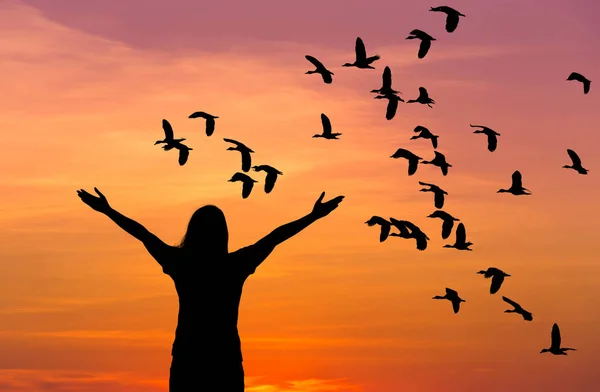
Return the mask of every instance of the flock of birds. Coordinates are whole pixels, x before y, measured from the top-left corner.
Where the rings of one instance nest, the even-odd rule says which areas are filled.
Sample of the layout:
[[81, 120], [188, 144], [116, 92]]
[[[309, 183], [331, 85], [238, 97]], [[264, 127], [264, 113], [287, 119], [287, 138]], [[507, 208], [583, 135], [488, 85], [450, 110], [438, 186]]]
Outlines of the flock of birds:
[[[447, 244], [443, 247], [471, 251], [472, 242], [467, 241], [465, 226], [460, 220], [442, 210], [447, 192], [436, 185], [419, 181], [421, 192], [432, 192], [434, 196], [434, 205], [437, 210], [426, 217], [442, 219], [442, 238], [446, 239], [451, 235], [455, 222], [460, 222], [455, 229], [455, 244]], [[255, 152], [242, 143], [225, 137], [224, 141], [234, 145], [226, 150], [241, 152], [241, 172], [234, 173], [229, 182], [242, 182], [242, 198], [248, 198], [256, 181], [246, 174], [251, 168], [258, 172], [262, 171], [266, 172], [264, 191], [269, 194], [273, 189], [278, 176], [283, 174], [272, 166], [266, 165], [251, 166], [251, 154]], [[413, 129], [415, 134], [410, 139], [430, 139], [434, 152], [434, 158], [427, 161], [406, 149], [400, 148], [390, 157], [394, 159], [405, 159], [408, 163], [408, 175], [412, 177], [417, 171], [419, 164], [428, 164], [439, 167], [443, 176], [447, 176], [449, 168], [453, 166], [447, 162], [445, 155], [437, 151], [439, 137], [423, 126], [419, 125]], [[365, 223], [369, 226], [380, 225], [380, 242], [384, 241], [390, 236], [416, 240], [416, 249], [423, 251], [427, 248], [429, 237], [415, 224], [406, 220], [388, 219], [378, 216], [373, 216]], [[390, 68], [385, 66], [382, 77], [382, 87], [370, 91], [377, 94], [374, 99], [387, 99], [386, 120], [394, 119], [398, 106], [398, 102], [406, 102], [398, 95], [403, 93], [392, 89], [392, 77]], [[184, 165], [188, 159], [190, 148], [182, 144], [185, 138], [175, 139], [172, 127], [168, 121], [163, 118], [162, 125], [165, 135], [164, 140], [159, 140], [154, 144], [164, 144], [163, 149], [168, 152], [174, 148], [179, 151], [179, 164]], [[341, 65], [345, 67], [355, 67], [361, 69], [376, 69], [372, 64], [380, 59], [379, 55], [367, 57], [366, 49], [362, 39], [358, 37], [355, 44], [355, 60]], [[497, 268], [491, 267], [476, 273], [487, 279], [491, 278], [490, 294], [499, 292], [505, 277], [512, 276]], [[463, 14], [448, 6], [431, 7], [431, 12], [441, 12], [446, 14], [446, 30], [449, 34], [455, 31]], [[420, 44], [417, 57], [422, 60], [428, 53], [435, 38], [421, 30], [414, 29], [406, 39], [420, 39]], [[542, 349], [541, 353], [549, 352], [555, 355], [566, 355], [566, 351], [575, 349], [562, 347], [559, 326], [555, 323], [552, 328], [550, 349]], [[487, 135], [487, 149], [491, 152], [496, 151], [500, 134], [494, 130], [484, 125], [469, 125], [473, 128], [480, 128], [472, 133]], [[332, 84], [334, 74], [313, 56], [305, 55], [306, 59], [315, 66], [316, 70], [308, 71], [305, 74], [319, 74], [325, 84]], [[531, 191], [523, 187], [521, 174], [518, 170], [513, 173], [511, 186], [507, 189], [499, 189], [497, 193], [510, 193], [514, 195], [531, 195]], [[321, 113], [322, 132], [312, 137], [337, 140], [342, 134], [333, 132], [330, 118]], [[459, 312], [461, 303], [466, 301], [459, 297], [458, 292], [447, 287], [444, 296], [435, 295], [432, 299], [444, 299], [450, 301], [455, 314]], [[215, 120], [219, 117], [203, 112], [194, 112], [188, 118], [202, 118], [206, 120], [205, 135], [210, 136], [215, 132]], [[532, 314], [510, 298], [502, 296], [502, 300], [514, 307], [504, 312], [520, 314], [526, 322], [534, 320]], [[589, 171], [582, 166], [581, 160], [575, 151], [567, 149], [572, 164], [563, 166], [584, 175]], [[405, 103], [420, 103], [431, 108], [435, 101], [429, 97], [426, 87], [420, 87], [418, 97]], [[584, 95], [589, 93], [591, 81], [578, 73], [572, 72], [566, 80], [582, 82]], [[398, 230], [397, 234], [391, 232], [392, 227]]]

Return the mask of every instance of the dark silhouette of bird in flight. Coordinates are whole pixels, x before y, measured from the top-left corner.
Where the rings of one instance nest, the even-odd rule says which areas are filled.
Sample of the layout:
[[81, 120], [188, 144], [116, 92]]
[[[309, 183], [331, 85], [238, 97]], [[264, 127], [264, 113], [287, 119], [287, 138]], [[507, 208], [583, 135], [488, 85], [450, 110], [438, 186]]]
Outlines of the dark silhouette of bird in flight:
[[461, 221], [448, 213], [441, 210], [438, 210], [427, 216], [429, 218], [439, 218], [443, 220], [442, 227], [442, 239], [446, 239], [451, 235], [452, 229], [454, 225], [454, 221]]
[[191, 119], [198, 118], [202, 118], [206, 119], [206, 126], [205, 131], [207, 136], [211, 136], [213, 133], [215, 129], [215, 119], [220, 117], [211, 115], [205, 112], [194, 112], [188, 117]]
[[512, 183], [510, 189], [499, 189], [496, 193], [511, 193], [514, 195], [530, 195], [531, 193], [527, 188], [522, 187], [522, 177], [521, 173], [517, 170], [512, 175]]
[[416, 240], [416, 246], [418, 250], [423, 251], [427, 248], [427, 241], [431, 239], [418, 227], [412, 223], [408, 221], [404, 220], [397, 220], [391, 217], [390, 219], [391, 224], [396, 227], [399, 231], [399, 233], [390, 233], [389, 236], [395, 236], [408, 239], [412, 238]]
[[242, 182], [242, 198], [246, 199], [250, 194], [253, 188], [255, 182], [257, 182], [257, 181], [253, 179], [246, 174], [240, 172], [236, 172], [228, 182], [238, 182], [238, 181]]
[[377, 99], [388, 99], [388, 104], [386, 110], [386, 119], [389, 120], [393, 119], [397, 111], [398, 105], [398, 101], [400, 101], [405, 102], [402, 98], [397, 95], [392, 93], [389, 93], [385, 95], [379, 95], [374, 98]]
[[558, 355], [567, 355], [566, 351], [572, 350], [573, 352], [577, 350], [573, 348], [561, 348], [561, 336], [560, 331], [558, 326], [555, 322], [552, 327], [551, 338], [551, 344], [550, 348], [546, 349], [542, 349], [540, 353], [550, 352], [551, 354]]
[[447, 195], [448, 193], [442, 189], [435, 185], [419, 181], [419, 184], [423, 186], [429, 186], [429, 188], [423, 188], [419, 191], [424, 192], [433, 192], [434, 194], [434, 203], [435, 207], [439, 209], [443, 208], [444, 204], [444, 195]]
[[382, 76], [382, 88], [378, 89], [371, 90], [371, 93], [377, 93], [383, 95], [396, 94], [400, 93], [401, 94], [402, 93], [393, 89], [392, 88], [392, 81], [391, 70], [388, 65], [384, 69]]
[[380, 225], [381, 227], [380, 236], [379, 238], [380, 242], [383, 242], [387, 239], [391, 229], [391, 223], [383, 218], [379, 216], [372, 216], [369, 220], [365, 222], [367, 225], [371, 227], [375, 225]]
[[478, 134], [482, 133], [486, 135], [488, 140], [488, 149], [490, 152], [494, 152], [496, 150], [497, 146], [497, 136], [500, 136], [500, 134], [493, 130], [487, 127], [480, 125], [469, 125], [474, 128], [476, 127], [483, 128], [480, 130], [476, 130], [472, 133]]
[[434, 151], [435, 155], [434, 159], [430, 161], [426, 161], [424, 160], [419, 163], [426, 164], [432, 164], [432, 165], [440, 167], [441, 170], [443, 175], [446, 176], [448, 173], [448, 168], [453, 166], [452, 165], [447, 163], [446, 160], [445, 156], [437, 151]]
[[502, 296], [502, 299], [506, 302], [514, 307], [514, 309], [510, 309], [503, 311], [506, 313], [516, 313], [522, 315], [523, 319], [526, 321], [532, 321], [533, 319], [532, 314], [529, 312], [523, 309], [519, 304], [504, 296]]
[[405, 149], [400, 148], [390, 157], [396, 159], [403, 158], [408, 160], [408, 175], [410, 176], [416, 173], [418, 166], [419, 160], [422, 160], [422, 158]]
[[241, 152], [242, 164], [241, 168], [243, 172], [248, 172], [251, 167], [251, 157], [250, 153], [254, 153], [254, 151], [249, 148], [242, 143], [232, 139], [224, 138], [223, 140], [226, 142], [235, 144], [237, 147], [230, 147], [226, 150], [237, 151]]
[[166, 119], [162, 119], [162, 127], [164, 131], [165, 135], [165, 139], [161, 140], [155, 142], [155, 145], [160, 144], [166, 144], [162, 148], [166, 151], [176, 148], [179, 152], [178, 161], [181, 167], [187, 162], [189, 155], [189, 150], [193, 149], [186, 146], [181, 143], [186, 138], [174, 139], [174, 133], [172, 127]]
[[267, 173], [265, 180], [265, 184], [264, 189], [265, 193], [270, 193], [274, 186], [278, 175], [283, 175], [283, 173], [269, 165], [259, 165], [251, 167], [257, 172], [264, 171]]
[[419, 126], [415, 127], [414, 132], [419, 132], [419, 134], [411, 137], [410, 139], [412, 140], [420, 138], [429, 139], [431, 140], [432, 145], [434, 149], [436, 149], [438, 145], [438, 135], [433, 135], [429, 129], [425, 127], [418, 125]]
[[356, 58], [354, 63], [346, 63], [342, 65], [345, 67], [349, 67], [354, 66], [358, 68], [364, 68], [376, 69], [370, 64], [381, 58], [377, 55], [371, 57], [367, 57], [366, 52], [365, 46], [361, 38], [357, 37], [355, 45], [355, 54]]
[[492, 278], [490, 289], [490, 294], [494, 294], [498, 292], [503, 282], [505, 277], [508, 277], [512, 275], [507, 274], [503, 271], [494, 267], [490, 267], [486, 270], [481, 270], [476, 274], [483, 274], [485, 279]]
[[563, 166], [563, 168], [568, 168], [576, 170], [579, 174], [586, 175], [588, 171], [588, 170], [582, 167], [582, 165], [581, 161], [579, 157], [573, 150], [567, 148], [567, 152], [572, 161], [572, 165], [571, 166], [567, 165]]
[[458, 225], [455, 233], [456, 237], [455, 243], [452, 245], [447, 244], [442, 247], [447, 248], [454, 248], [458, 250], [464, 250], [473, 251], [469, 247], [474, 244], [471, 242], [466, 242], [466, 230], [464, 225], [461, 221]]
[[461, 16], [465, 17], [465, 15], [454, 9], [450, 7], [446, 6], [441, 6], [437, 7], [432, 7], [429, 11], [437, 12], [441, 12], [446, 13], [446, 23], [445, 27], [447, 32], [451, 33], [454, 32], [458, 25], [459, 21], [459, 17]]
[[332, 77], [333, 73], [326, 68], [325, 67], [321, 62], [314, 57], [309, 55], [305, 55], [305, 58], [314, 65], [315, 65], [316, 69], [312, 71], [307, 71], [306, 74], [312, 74], [317, 73], [321, 74], [323, 81], [327, 84], [331, 84], [332, 82]]
[[314, 138], [318, 138], [319, 137], [327, 139], [337, 139], [339, 140], [338, 136], [343, 135], [340, 133], [332, 133], [332, 127], [331, 123], [329, 119], [326, 115], [322, 113], [321, 115], [321, 119], [323, 130], [322, 134], [316, 134], [312, 137]]
[[435, 104], [435, 101], [429, 97], [427, 90], [423, 87], [419, 87], [419, 93], [420, 91], [418, 98], [414, 100], [408, 100], [407, 103], [418, 103], [425, 104], [431, 108], [432, 108], [431, 104]]
[[436, 39], [421, 30], [415, 29], [410, 32], [410, 35], [405, 39], [420, 39], [421, 41], [418, 53], [418, 58], [423, 59], [428, 52], [431, 46], [431, 41], [436, 40]]
[[572, 72], [567, 79], [567, 81], [573, 81], [573, 80], [581, 82], [583, 84], [584, 94], [586, 94], [589, 92], [590, 88], [591, 81], [579, 73], [575, 72]]
[[465, 300], [461, 299], [456, 291], [449, 288], [446, 288], [446, 295], [442, 296], [437, 295], [432, 298], [435, 299], [445, 299], [449, 300], [452, 304], [453, 310], [455, 314], [459, 312], [460, 308], [460, 303], [462, 302], [466, 302]]

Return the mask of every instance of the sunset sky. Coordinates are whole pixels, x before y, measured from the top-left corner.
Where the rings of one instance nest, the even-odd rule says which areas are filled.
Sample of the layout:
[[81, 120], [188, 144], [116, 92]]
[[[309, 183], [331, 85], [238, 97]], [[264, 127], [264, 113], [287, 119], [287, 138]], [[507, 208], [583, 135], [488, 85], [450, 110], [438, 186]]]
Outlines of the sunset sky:
[[[453, 0], [445, 3], [399, 0], [208, 1], [188, 0], [3, 0], [0, 4], [0, 122], [3, 132], [0, 155], [0, 392], [166, 392], [178, 305], [173, 282], [138, 242], [79, 200], [75, 190], [100, 188], [113, 208], [141, 223], [170, 245], [178, 243], [195, 208], [214, 203], [226, 212], [232, 251], [255, 242], [278, 226], [308, 214], [322, 190], [328, 199], [342, 194], [346, 198], [335, 212], [277, 248], [245, 283], [239, 325], [248, 392], [402, 392], [599, 391], [600, 303], [600, 207], [599, 100], [600, 60], [600, 2], [589, 0]], [[271, 194], [263, 193], [264, 173], [248, 173], [259, 182], [248, 199], [241, 199], [241, 184], [226, 181], [240, 168], [240, 153], [228, 151], [223, 137], [239, 140], [254, 150], [253, 164], [269, 164], [283, 172]], [[473, 253], [441, 248], [455, 239], [441, 240], [441, 220], [425, 218], [435, 210], [432, 193], [419, 192], [418, 180], [437, 184], [449, 193], [444, 210], [464, 222]], [[418, 124], [440, 136], [438, 149], [453, 166], [445, 178], [437, 167], [422, 165], [414, 176], [407, 176], [407, 161], [389, 158], [399, 148], [406, 148], [426, 159], [434, 158], [429, 140], [409, 140]], [[379, 230], [363, 223], [373, 215], [410, 220], [431, 237], [428, 249], [419, 253], [412, 240], [393, 238], [379, 244]], [[381, 73], [386, 65], [392, 69], [393, 85], [407, 101], [424, 85], [436, 103], [433, 107], [400, 103], [395, 119], [385, 120], [386, 103], [368, 92], [381, 86]], [[179, 167], [176, 152], [165, 152], [153, 143], [164, 137], [160, 120], [167, 119], [192, 150], [187, 165]], [[380, 54], [374, 70], [340, 67], [353, 59], [356, 36], [364, 40], [368, 54]], [[539, 353], [550, 345], [550, 330], [555, 321], [561, 327], [563, 346], [579, 349], [565, 357]], [[489, 281], [475, 272], [493, 266], [511, 274], [497, 295], [489, 295]], [[422, 29], [437, 38], [425, 59], [417, 59], [418, 41], [405, 39], [412, 29]], [[444, 31], [445, 15], [427, 10], [445, 4], [466, 14], [453, 34]], [[468, 124], [485, 124], [500, 133], [497, 152], [487, 152], [485, 135], [474, 135]], [[509, 186], [514, 171], [520, 170], [531, 197], [495, 193]], [[304, 74], [314, 68], [303, 56], [314, 55], [334, 73], [332, 85], [324, 84], [319, 75]], [[561, 167], [571, 163], [565, 149], [575, 149], [590, 172], [586, 177]], [[509, 313], [501, 295], [510, 297], [534, 314], [533, 323]], [[449, 302], [431, 300], [453, 287], [466, 302], [455, 316]], [[218, 115], [214, 136], [205, 136], [203, 119], [187, 119], [196, 110]], [[313, 139], [321, 130], [320, 113], [326, 113], [341, 140]], [[591, 93], [584, 95], [581, 83], [565, 81], [573, 70], [592, 79]]]

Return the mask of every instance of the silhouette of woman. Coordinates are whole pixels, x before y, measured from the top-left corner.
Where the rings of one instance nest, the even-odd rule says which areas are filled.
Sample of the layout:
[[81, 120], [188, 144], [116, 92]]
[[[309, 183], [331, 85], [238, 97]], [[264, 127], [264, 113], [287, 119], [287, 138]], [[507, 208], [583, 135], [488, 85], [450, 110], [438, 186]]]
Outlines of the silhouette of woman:
[[172, 361], [170, 371], [169, 392], [179, 392], [197, 390], [232, 392], [244, 392], [244, 373], [242, 361], [241, 343], [237, 328], [238, 310], [244, 282], [279, 244], [295, 235], [317, 220], [324, 217], [337, 208], [345, 196], [340, 196], [323, 203], [325, 192], [321, 194], [310, 213], [300, 219], [281, 226], [254, 244], [230, 253], [228, 249], [228, 231], [225, 217], [222, 211], [214, 205], [207, 205], [198, 209], [191, 217], [184, 238], [179, 246], [171, 246], [166, 244], [140, 224], [112, 209], [106, 198], [98, 189], [94, 188], [99, 197], [93, 195], [82, 189], [77, 192], [82, 201], [93, 209], [106, 215], [125, 231], [142, 242], [148, 251], [162, 267], [164, 273], [173, 279], [179, 298], [179, 314], [172, 351]]

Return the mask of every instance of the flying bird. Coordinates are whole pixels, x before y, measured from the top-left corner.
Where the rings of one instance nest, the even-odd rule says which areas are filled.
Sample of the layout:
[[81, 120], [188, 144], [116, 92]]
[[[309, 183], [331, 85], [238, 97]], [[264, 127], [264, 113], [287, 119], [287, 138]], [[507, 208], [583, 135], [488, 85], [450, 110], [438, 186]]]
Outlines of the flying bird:
[[551, 354], [558, 355], [567, 355], [566, 351], [572, 350], [573, 352], [577, 350], [573, 348], [561, 348], [561, 336], [559, 328], [557, 324], [555, 323], [552, 328], [551, 337], [551, 347], [547, 349], [542, 349], [540, 353], [550, 352]]
[[573, 81], [573, 80], [581, 82], [583, 84], [584, 94], [588, 94], [590, 87], [591, 81], [582, 75], [576, 72], [572, 72], [567, 79], [567, 81]]
[[341, 66], [347, 67], [356, 66], [354, 67], [365, 69], [365, 68], [376, 69], [371, 65], [370, 64], [379, 59], [381, 59], [379, 55], [372, 56], [367, 58], [365, 46], [361, 38], [357, 37], [355, 45], [355, 54], [356, 58], [354, 63], [346, 63]]
[[166, 152], [174, 148], [179, 151], [179, 156], [178, 161], [181, 167], [187, 162], [189, 155], [189, 150], [193, 149], [186, 146], [181, 143], [182, 141], [187, 140], [184, 138], [174, 139], [174, 133], [172, 127], [166, 119], [162, 119], [162, 127], [164, 131], [165, 135], [165, 139], [161, 140], [155, 142], [155, 145], [160, 144], [166, 144], [162, 147]]
[[486, 135], [488, 140], [488, 149], [490, 152], [494, 152], [496, 150], [497, 146], [497, 136], [500, 136], [500, 134], [493, 130], [487, 127], [480, 125], [469, 125], [474, 128], [476, 127], [483, 128], [480, 130], [476, 130], [472, 133], [478, 134], [482, 133]]
[[365, 222], [367, 225], [371, 227], [375, 225], [380, 225], [381, 227], [380, 236], [379, 241], [383, 242], [387, 239], [391, 229], [391, 223], [383, 218], [379, 216], [372, 216], [369, 220]]
[[516, 313], [521, 315], [525, 321], [532, 321], [533, 319], [532, 314], [529, 312], [523, 309], [519, 304], [504, 296], [502, 296], [502, 299], [506, 302], [514, 307], [514, 309], [510, 309], [503, 311], [506, 313]]
[[400, 101], [405, 102], [402, 98], [397, 95], [392, 93], [389, 93], [385, 95], [379, 95], [374, 98], [377, 99], [388, 99], [388, 104], [386, 110], [386, 119], [389, 120], [393, 119], [397, 111], [398, 106], [398, 102]]
[[455, 221], [460, 221], [459, 219], [455, 218], [451, 215], [441, 210], [438, 210], [427, 216], [429, 218], [439, 218], [443, 220], [442, 227], [442, 238], [447, 239], [450, 235]]
[[466, 230], [464, 225], [461, 221], [458, 225], [455, 233], [456, 237], [455, 243], [452, 245], [447, 244], [442, 247], [447, 248], [454, 248], [458, 250], [464, 250], [473, 251], [469, 247], [474, 244], [471, 242], [466, 242]]
[[425, 127], [418, 125], [414, 130], [415, 133], [419, 132], [419, 134], [411, 137], [410, 139], [412, 140], [420, 138], [429, 139], [431, 140], [432, 145], [434, 149], [436, 149], [438, 145], [438, 135], [433, 135], [429, 129]]
[[224, 138], [223, 140], [226, 142], [235, 144], [237, 147], [230, 147], [226, 150], [237, 151], [241, 152], [242, 164], [241, 168], [243, 172], [248, 172], [251, 167], [251, 153], [255, 152], [249, 148], [242, 143], [239, 142], [232, 139]]
[[446, 6], [441, 6], [437, 7], [431, 7], [430, 11], [437, 12], [441, 12], [446, 13], [446, 23], [445, 27], [447, 32], [450, 33], [454, 32], [458, 25], [460, 16], [465, 16], [465, 15], [454, 9], [450, 7]]
[[437, 151], [434, 151], [435, 155], [434, 159], [430, 161], [422, 161], [419, 163], [426, 164], [432, 164], [432, 165], [440, 167], [441, 170], [443, 175], [446, 176], [448, 173], [448, 168], [453, 166], [452, 165], [447, 163], [446, 160], [445, 156]]
[[270, 193], [274, 186], [278, 175], [283, 175], [283, 173], [269, 165], [259, 165], [251, 167], [257, 172], [264, 171], [267, 173], [265, 180], [265, 184], [264, 189], [265, 193]]
[[242, 198], [245, 199], [249, 196], [253, 188], [254, 184], [256, 181], [247, 175], [243, 173], [239, 172], [236, 172], [228, 182], [238, 182], [238, 181], [242, 182]]
[[512, 175], [512, 183], [510, 189], [499, 189], [496, 193], [510, 193], [517, 196], [520, 195], [531, 195], [530, 191], [522, 186], [522, 177], [521, 173], [517, 170]]
[[393, 89], [392, 88], [392, 81], [391, 70], [388, 65], [384, 69], [382, 76], [382, 87], [379, 89], [371, 90], [371, 93], [378, 93], [382, 95], [396, 94], [400, 93], [401, 94], [402, 93]]
[[431, 104], [435, 104], [435, 101], [429, 97], [427, 90], [423, 87], [419, 87], [419, 93], [420, 91], [418, 98], [414, 100], [408, 100], [407, 103], [418, 103], [425, 104], [431, 108], [432, 108]]
[[567, 165], [563, 166], [563, 168], [568, 168], [573, 169], [579, 173], [579, 174], [586, 175], [588, 171], [588, 170], [582, 167], [582, 164], [580, 159], [578, 155], [572, 150], [567, 148], [567, 152], [572, 161], [572, 165], [571, 166]]
[[397, 220], [393, 218], [389, 218], [392, 225], [399, 229], [400, 233], [390, 233], [389, 236], [395, 236], [403, 238], [412, 238], [416, 240], [416, 246], [418, 250], [423, 251], [427, 248], [427, 241], [431, 239], [418, 227], [412, 223], [408, 221], [402, 220]]
[[305, 58], [310, 62], [316, 67], [316, 69], [312, 71], [307, 71], [306, 74], [312, 74], [317, 73], [321, 74], [323, 80], [325, 84], [330, 84], [332, 83], [332, 79], [331, 75], [335, 75], [333, 73], [327, 69], [325, 67], [321, 62], [314, 57], [309, 55], [305, 55]]
[[188, 117], [191, 119], [198, 118], [202, 118], [206, 119], [206, 126], [205, 131], [207, 136], [211, 136], [213, 133], [215, 129], [215, 119], [220, 117], [214, 116], [204, 112], [194, 112]]
[[332, 127], [331, 123], [329, 119], [326, 115], [322, 113], [321, 116], [321, 120], [323, 128], [323, 130], [322, 134], [316, 134], [312, 137], [315, 138], [321, 137], [327, 139], [335, 139], [339, 140], [338, 136], [343, 135], [340, 133], [332, 133]]
[[483, 274], [485, 279], [492, 278], [490, 289], [490, 294], [494, 294], [498, 292], [503, 282], [505, 277], [509, 277], [512, 275], [507, 274], [503, 271], [494, 267], [490, 267], [486, 270], [481, 270], [476, 274]]
[[444, 204], [444, 195], [447, 195], [448, 193], [442, 189], [435, 185], [419, 181], [419, 184], [423, 186], [427, 186], [430, 188], [424, 188], [419, 191], [424, 192], [433, 192], [434, 194], [434, 203], [435, 207], [439, 209], [443, 208]]
[[454, 313], [458, 313], [460, 309], [460, 303], [462, 302], [466, 302], [465, 300], [461, 299], [456, 291], [449, 288], [446, 288], [446, 294], [443, 296], [439, 296], [437, 295], [432, 298], [435, 299], [445, 299], [449, 300], [452, 304]]
[[431, 41], [436, 40], [436, 39], [421, 30], [415, 29], [410, 32], [410, 35], [405, 39], [420, 39], [421, 41], [418, 53], [418, 58], [423, 59], [428, 52], [431, 46]]
[[408, 175], [410, 176], [416, 173], [418, 166], [419, 160], [422, 160], [422, 158], [405, 149], [400, 148], [390, 157], [396, 159], [401, 158], [408, 159]]

